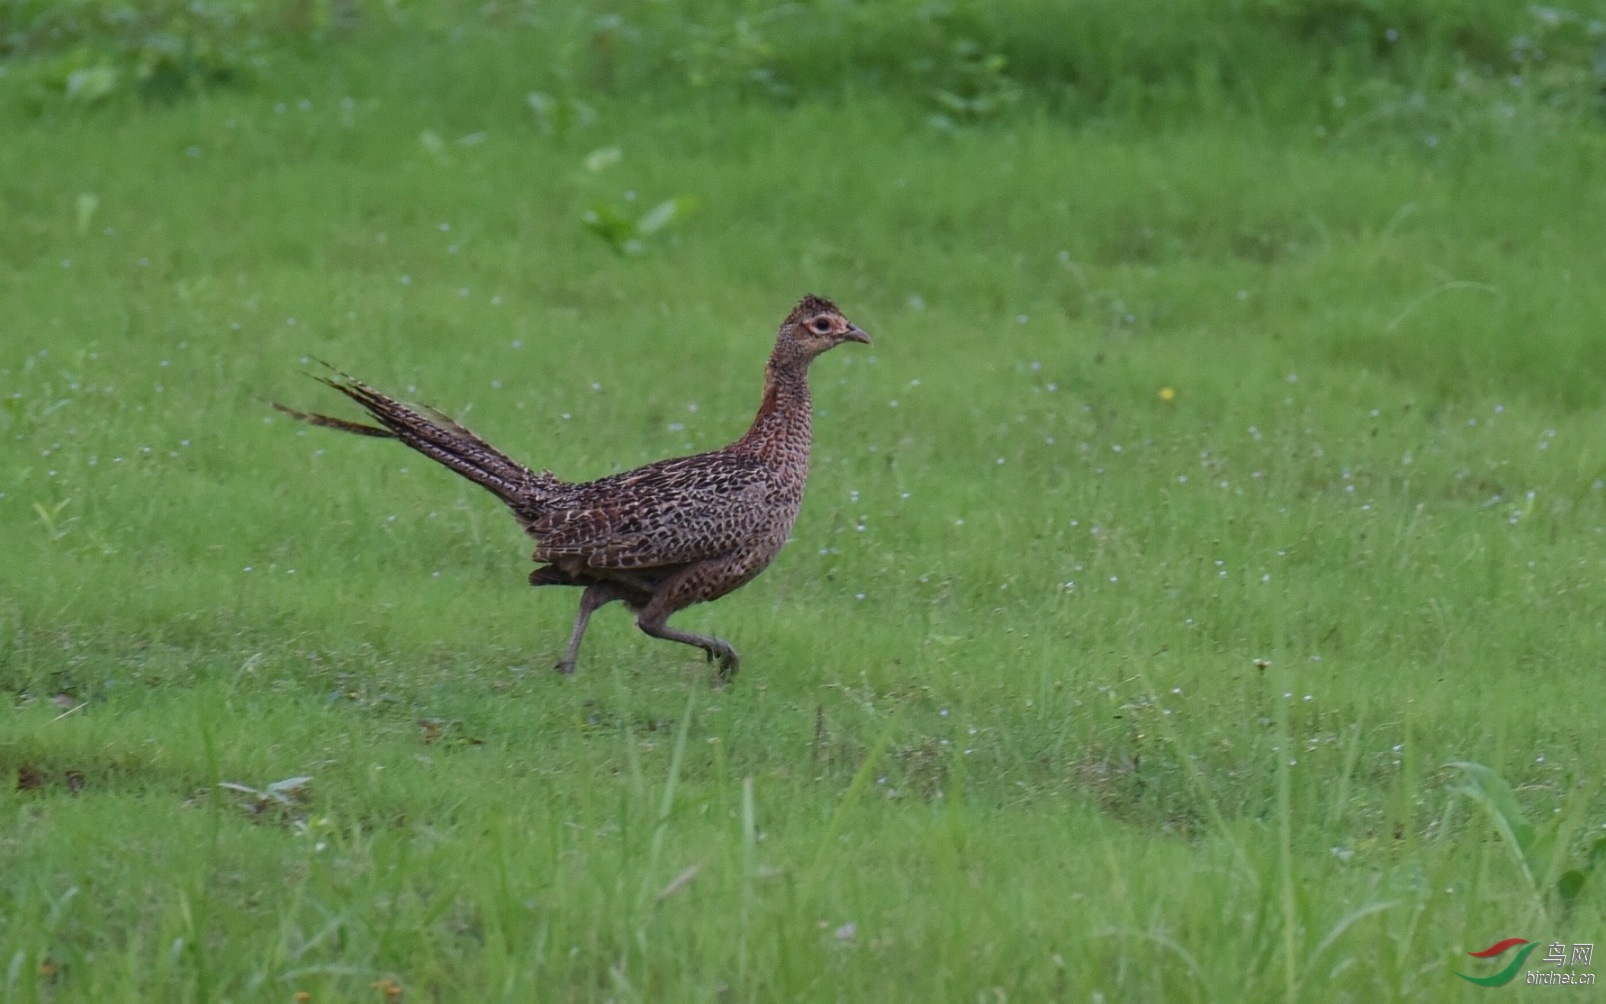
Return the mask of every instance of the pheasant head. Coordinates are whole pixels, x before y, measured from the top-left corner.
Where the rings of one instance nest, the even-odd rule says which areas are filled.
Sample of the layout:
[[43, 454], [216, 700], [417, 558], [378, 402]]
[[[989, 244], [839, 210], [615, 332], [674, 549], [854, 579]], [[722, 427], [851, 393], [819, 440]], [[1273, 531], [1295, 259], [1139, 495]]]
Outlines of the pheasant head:
[[780, 329], [777, 350], [810, 359], [844, 342], [870, 343], [869, 336], [846, 318], [832, 302], [811, 294], [804, 297], [787, 316]]

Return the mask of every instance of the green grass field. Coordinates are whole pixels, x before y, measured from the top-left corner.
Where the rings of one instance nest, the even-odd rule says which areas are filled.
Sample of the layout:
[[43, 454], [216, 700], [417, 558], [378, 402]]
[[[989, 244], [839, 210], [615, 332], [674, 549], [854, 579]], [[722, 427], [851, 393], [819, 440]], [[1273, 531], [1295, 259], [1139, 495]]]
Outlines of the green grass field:
[[[786, 94], [698, 80], [686, 65], [773, 83], [742, 61], [614, 59], [602, 26], [540, 36], [490, 6], [449, 26], [397, 15], [277, 53], [250, 81], [75, 104], [55, 96], [55, 56], [21, 53], [0, 85], [0, 765], [0, 1001], [698, 1000], [1441, 1001], [1587, 999], [1588, 988], [1470, 985], [1507, 962], [1466, 956], [1507, 936], [1572, 945], [1606, 935], [1606, 592], [1606, 411], [1601, 404], [1606, 138], [1598, 108], [1452, 88], [1391, 104], [1436, 65], [1282, 67], [1122, 89], [1150, 66], [1109, 38], [1111, 86], [1050, 94], [1029, 80], [1031, 30], [991, 36], [1013, 63], [962, 55], [955, 82], [898, 83], [850, 50], [811, 84], [808, 59], [774, 57]], [[831, 296], [875, 338], [815, 364], [815, 469], [793, 543], [756, 583], [676, 621], [732, 640], [744, 670], [721, 691], [695, 651], [645, 638], [617, 606], [598, 613], [574, 678], [553, 675], [578, 595], [526, 587], [529, 544], [493, 498], [399, 446], [296, 425], [268, 404], [339, 408], [304, 372], [323, 358], [385, 389], [442, 407], [521, 460], [578, 479], [730, 441], [751, 418], [775, 324], [805, 291]], [[1447, 36], [1476, 4], [1398, 4]], [[740, 56], [746, 28], [686, 37]], [[670, 199], [681, 211], [656, 233], [634, 222]], [[625, 25], [674, 8], [625, 4]]]

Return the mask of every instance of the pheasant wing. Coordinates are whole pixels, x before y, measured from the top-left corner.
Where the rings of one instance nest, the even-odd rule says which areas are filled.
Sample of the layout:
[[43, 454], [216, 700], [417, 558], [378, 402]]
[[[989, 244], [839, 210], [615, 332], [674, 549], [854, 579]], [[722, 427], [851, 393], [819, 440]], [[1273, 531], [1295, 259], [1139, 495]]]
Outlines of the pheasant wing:
[[673, 459], [575, 486], [563, 500], [549, 499], [549, 509], [529, 524], [529, 532], [539, 541], [534, 557], [541, 562], [580, 557], [591, 568], [625, 570], [684, 564], [709, 559], [746, 545], [765, 528], [767, 514], [785, 489], [776, 473], [759, 461], [743, 457], [720, 454]]

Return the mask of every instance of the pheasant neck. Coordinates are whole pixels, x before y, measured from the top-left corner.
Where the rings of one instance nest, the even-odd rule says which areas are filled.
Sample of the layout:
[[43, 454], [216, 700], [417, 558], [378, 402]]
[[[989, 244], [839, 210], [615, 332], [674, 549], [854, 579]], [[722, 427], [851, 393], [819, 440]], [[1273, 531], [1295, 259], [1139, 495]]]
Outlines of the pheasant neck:
[[760, 408], [749, 430], [735, 445], [739, 450], [776, 465], [800, 465], [806, 472], [811, 435], [811, 401], [807, 378], [808, 359], [783, 354], [777, 350], [767, 365], [764, 393]]

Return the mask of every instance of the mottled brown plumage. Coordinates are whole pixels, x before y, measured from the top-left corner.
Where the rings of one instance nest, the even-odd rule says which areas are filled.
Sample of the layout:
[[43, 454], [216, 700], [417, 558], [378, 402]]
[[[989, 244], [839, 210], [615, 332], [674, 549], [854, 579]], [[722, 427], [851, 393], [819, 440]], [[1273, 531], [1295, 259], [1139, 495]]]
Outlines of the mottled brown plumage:
[[319, 379], [363, 406], [379, 425], [373, 426], [274, 405], [297, 419], [342, 431], [398, 440], [492, 492], [506, 504], [537, 544], [533, 557], [541, 565], [528, 576], [532, 585], [570, 585], [584, 588], [572, 634], [558, 670], [571, 674], [591, 612], [612, 601], [622, 601], [634, 611], [639, 629], [652, 636], [696, 646], [719, 663], [719, 678], [726, 681], [738, 669], [738, 655], [725, 640], [674, 629], [665, 622], [678, 609], [724, 596], [757, 576], [780, 551], [799, 511], [808, 471], [812, 424], [807, 369], [814, 357], [845, 341], [870, 341], [829, 300], [806, 295], [783, 321], [767, 366], [762, 403], [750, 429], [738, 441], [713, 452], [664, 460], [588, 482], [572, 484], [514, 461], [456, 422], [432, 409], [406, 406], [344, 374]]

